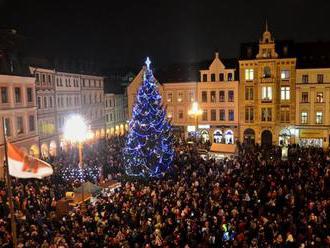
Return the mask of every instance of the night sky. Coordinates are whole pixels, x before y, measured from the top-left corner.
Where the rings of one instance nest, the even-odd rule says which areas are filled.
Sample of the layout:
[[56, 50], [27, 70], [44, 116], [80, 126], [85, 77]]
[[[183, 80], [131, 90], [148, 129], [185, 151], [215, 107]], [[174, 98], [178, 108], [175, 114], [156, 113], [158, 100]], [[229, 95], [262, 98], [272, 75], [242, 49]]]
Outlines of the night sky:
[[137, 0], [133, 1], [117, 0], [100, 1], [50, 0], [0, 0], [0, 28], [14, 28], [26, 38], [29, 53], [38, 56], [59, 56], [91, 58], [114, 67], [140, 65], [148, 54], [156, 64], [161, 65], [177, 62], [198, 61], [212, 57], [215, 50], [219, 51], [222, 58], [238, 57], [240, 43], [258, 40], [264, 28], [265, 19], [267, 18], [271, 29], [276, 39], [292, 39], [296, 41], [330, 41], [330, 0], [275, 0], [271, 1], [261, 0], [218, 0], [214, 1], [198, 0], [183, 1], [179, 0]]

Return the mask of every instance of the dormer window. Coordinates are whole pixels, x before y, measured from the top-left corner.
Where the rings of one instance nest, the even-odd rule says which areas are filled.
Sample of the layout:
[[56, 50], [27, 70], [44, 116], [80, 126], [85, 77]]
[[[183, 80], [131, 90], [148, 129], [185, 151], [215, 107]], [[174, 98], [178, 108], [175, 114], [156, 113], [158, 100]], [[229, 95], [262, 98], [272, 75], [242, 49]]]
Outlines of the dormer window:
[[206, 82], [207, 82], [207, 74], [203, 74], [203, 80], [201, 81]]
[[219, 75], [219, 81], [224, 81], [224, 75], [225, 74], [221, 73]]
[[232, 81], [233, 79], [233, 74], [232, 73], [228, 73], [228, 81]]
[[211, 81], [214, 82], [215, 82], [215, 74], [213, 72], [211, 75]]

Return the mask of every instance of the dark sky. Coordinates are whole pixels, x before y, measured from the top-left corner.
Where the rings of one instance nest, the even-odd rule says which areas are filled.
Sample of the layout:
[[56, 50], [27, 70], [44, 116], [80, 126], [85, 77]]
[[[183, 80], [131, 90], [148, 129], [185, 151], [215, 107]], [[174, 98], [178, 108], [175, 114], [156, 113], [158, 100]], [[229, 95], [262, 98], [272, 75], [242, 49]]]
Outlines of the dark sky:
[[84, 57], [96, 59], [115, 67], [141, 64], [146, 56], [150, 56], [153, 61], [159, 65], [184, 61], [197, 61], [210, 58], [215, 50], [219, 51], [222, 57], [237, 57], [239, 50], [239, 46], [241, 42], [257, 41], [261, 34], [267, 16], [270, 28], [276, 39], [293, 39], [297, 41], [303, 41], [330, 40], [330, 0], [218, 0], [214, 1], [200, 0], [137, 0], [133, 1], [119, 0], [98, 1], [54, 0], [0, 0], [0, 28], [15, 28], [18, 32], [26, 37], [32, 54], [41, 55], [56, 55], [72, 57]]

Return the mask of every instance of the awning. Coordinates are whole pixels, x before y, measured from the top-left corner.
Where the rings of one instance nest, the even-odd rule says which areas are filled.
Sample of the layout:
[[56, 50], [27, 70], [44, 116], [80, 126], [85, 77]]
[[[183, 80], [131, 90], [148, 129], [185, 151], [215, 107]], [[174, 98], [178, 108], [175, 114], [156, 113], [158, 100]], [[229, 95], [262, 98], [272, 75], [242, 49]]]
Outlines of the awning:
[[234, 154], [236, 150], [236, 145], [234, 144], [225, 144], [213, 143], [211, 146], [210, 150], [211, 152], [222, 153], [227, 153]]

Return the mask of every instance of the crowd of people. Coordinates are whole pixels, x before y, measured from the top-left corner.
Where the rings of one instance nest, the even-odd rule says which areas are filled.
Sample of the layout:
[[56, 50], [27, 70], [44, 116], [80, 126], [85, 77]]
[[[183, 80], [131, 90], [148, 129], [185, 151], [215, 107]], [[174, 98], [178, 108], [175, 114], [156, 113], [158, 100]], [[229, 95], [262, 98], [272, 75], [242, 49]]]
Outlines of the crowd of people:
[[[89, 180], [102, 181], [108, 178], [119, 180], [123, 187], [112, 192], [105, 192], [97, 197], [83, 209], [79, 207], [73, 208], [67, 215], [59, 217], [55, 215], [56, 201], [62, 197], [66, 191], [71, 191], [75, 182], [63, 178], [64, 168], [74, 168], [78, 165], [76, 151], [62, 154], [50, 160], [55, 168], [55, 174], [43, 180], [21, 180], [13, 179], [14, 202], [17, 216], [17, 234], [19, 247], [161, 247], [308, 247], [330, 247], [329, 222], [330, 190], [330, 160], [328, 152], [318, 148], [302, 148], [295, 146], [290, 147], [288, 160], [282, 160], [280, 148], [274, 147], [265, 149], [259, 146], [247, 146], [238, 144], [238, 151], [235, 156], [224, 160], [204, 159], [199, 156], [196, 145], [182, 142], [175, 145], [176, 157], [170, 170], [162, 178], [129, 178], [125, 176], [121, 154], [124, 138], [116, 137], [85, 147], [84, 158], [87, 167], [97, 167], [99, 172], [97, 177]], [[12, 238], [10, 230], [10, 217], [3, 183], [0, 187], [0, 247], [12, 247]]]

